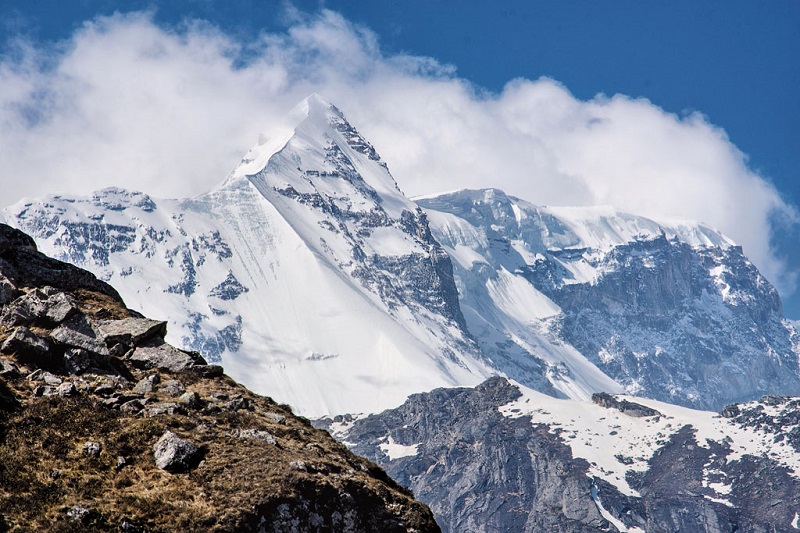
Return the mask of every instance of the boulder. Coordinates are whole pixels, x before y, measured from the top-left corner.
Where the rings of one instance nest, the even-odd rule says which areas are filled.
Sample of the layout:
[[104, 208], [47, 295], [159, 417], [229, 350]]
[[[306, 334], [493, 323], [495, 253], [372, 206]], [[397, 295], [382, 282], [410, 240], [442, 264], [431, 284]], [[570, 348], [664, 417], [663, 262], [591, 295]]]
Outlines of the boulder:
[[157, 374], [153, 374], [145, 377], [138, 382], [137, 382], [132, 391], [137, 394], [143, 395], [152, 393], [154, 390], [156, 385], [160, 382], [160, 378]]
[[213, 378], [220, 377], [224, 375], [224, 371], [223, 367], [219, 365], [209, 364], [197, 364], [192, 367], [192, 370], [196, 373], [205, 378]]
[[179, 380], [168, 380], [158, 386], [158, 391], [169, 395], [173, 397], [178, 397], [187, 392]]
[[223, 404], [223, 408], [229, 411], [235, 412], [241, 410], [252, 410], [254, 406], [252, 401], [248, 398], [243, 397], [239, 395], [235, 395], [228, 401]]
[[101, 454], [102, 446], [100, 443], [92, 441], [88, 441], [84, 443], [82, 448], [83, 454], [89, 457], [97, 457]]
[[241, 439], [253, 440], [265, 442], [269, 444], [276, 444], [276, 438], [269, 432], [264, 430], [250, 429], [245, 429], [243, 430], [239, 430], [236, 432], [236, 436]]
[[156, 466], [161, 469], [173, 473], [186, 472], [195, 466], [200, 455], [200, 449], [188, 440], [179, 437], [170, 431], [166, 431], [156, 443], [153, 448], [154, 457]]
[[17, 287], [7, 278], [0, 272], [0, 305], [4, 306], [10, 303], [18, 297], [19, 297], [21, 293]]
[[133, 399], [121, 404], [119, 408], [121, 412], [132, 415], [141, 412], [144, 408], [144, 402], [140, 399]]
[[278, 413], [270, 412], [266, 412], [265, 416], [274, 422], [280, 424], [284, 424], [286, 420], [286, 416]]
[[21, 326], [16, 328], [12, 334], [0, 347], [0, 353], [8, 354], [12, 354], [18, 359], [24, 361], [38, 360], [48, 362], [52, 356], [50, 343], [45, 339], [40, 337], [24, 326]]
[[95, 514], [93, 511], [85, 507], [78, 505], [74, 505], [65, 510], [68, 519], [72, 522], [88, 525], [92, 520]]
[[143, 369], [156, 368], [173, 372], [178, 372], [192, 367], [195, 365], [205, 365], [206, 361], [201, 356], [195, 352], [188, 352], [180, 350], [166, 343], [150, 344], [136, 348], [130, 357], [130, 361], [133, 366]]
[[38, 386], [33, 389], [33, 395], [36, 397], [48, 397], [55, 396], [57, 393], [56, 387], [51, 386], [47, 385]]
[[56, 387], [61, 386], [64, 380], [56, 375], [50, 372], [44, 371], [39, 374], [37, 379], [44, 381], [45, 384]]
[[94, 354], [106, 357], [110, 354], [104, 342], [92, 326], [90, 321], [85, 315], [77, 315], [64, 322], [62, 325], [51, 331], [50, 338], [60, 344], [70, 347], [83, 349]]
[[13, 379], [19, 377], [21, 375], [17, 366], [11, 362], [4, 359], [0, 359], [0, 377], [8, 379]]
[[59, 324], [68, 318], [73, 314], [79, 312], [76, 302], [63, 292], [59, 292], [49, 297], [45, 302], [45, 312], [43, 318], [48, 322], [52, 324]]
[[146, 419], [147, 418], [165, 415], [173, 415], [179, 413], [184, 413], [184, 411], [179, 404], [172, 402], [161, 402], [145, 405], [143, 415]]
[[177, 399], [178, 403], [190, 409], [197, 409], [201, 407], [203, 403], [199, 395], [195, 392], [185, 392]]
[[70, 296], [51, 287], [42, 288], [33, 290], [9, 303], [0, 319], [0, 324], [10, 327], [21, 325], [29, 325], [33, 323], [40, 326], [49, 327], [59, 324], [75, 313], [79, 312], [76, 302]]
[[57, 385], [56, 391], [59, 396], [64, 397], [69, 397], [77, 395], [78, 393], [77, 389], [73, 383], [69, 382], [65, 382], [58, 386]]
[[607, 393], [594, 393], [592, 396], [593, 403], [609, 409], [615, 409], [629, 416], [639, 418], [655, 416], [663, 416], [660, 412], [647, 406], [626, 400], [618, 400], [613, 396]]
[[97, 365], [97, 363], [90, 353], [86, 350], [79, 348], [70, 348], [65, 351], [63, 361], [65, 370], [70, 374], [80, 374], [89, 369]]
[[742, 412], [737, 404], [729, 404], [724, 406], [721, 412], [721, 415], [726, 418], [735, 418]]
[[100, 335], [104, 338], [106, 345], [110, 347], [118, 343], [136, 346], [155, 337], [162, 340], [166, 334], [167, 328], [167, 322], [152, 320], [146, 318], [130, 317], [119, 320], [112, 320], [104, 321], [98, 324], [98, 328]]

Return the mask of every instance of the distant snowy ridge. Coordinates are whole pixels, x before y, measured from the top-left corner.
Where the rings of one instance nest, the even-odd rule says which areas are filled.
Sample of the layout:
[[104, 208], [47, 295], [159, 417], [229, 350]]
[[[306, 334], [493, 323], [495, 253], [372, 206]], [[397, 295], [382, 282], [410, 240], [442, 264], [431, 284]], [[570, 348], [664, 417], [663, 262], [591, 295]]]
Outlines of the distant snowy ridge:
[[680, 221], [657, 221], [604, 207], [539, 207], [494, 189], [457, 191], [416, 200], [427, 211], [434, 236], [452, 257], [467, 328], [498, 367], [527, 386], [525, 364], [532, 356], [545, 360], [549, 381], [569, 398], [588, 399], [596, 391], [629, 393], [700, 408], [718, 409], [731, 401], [746, 401], [768, 393], [800, 394], [799, 341], [793, 325], [783, 318], [779, 295], [731, 240], [708, 226]]

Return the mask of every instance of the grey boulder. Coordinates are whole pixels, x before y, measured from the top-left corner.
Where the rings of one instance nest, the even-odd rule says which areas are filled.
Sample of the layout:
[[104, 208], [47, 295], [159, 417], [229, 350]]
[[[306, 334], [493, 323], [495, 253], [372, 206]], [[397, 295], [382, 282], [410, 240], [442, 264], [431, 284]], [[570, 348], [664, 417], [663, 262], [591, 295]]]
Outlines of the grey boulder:
[[137, 367], [145, 369], [152, 368], [156, 368], [173, 372], [178, 372], [190, 368], [195, 365], [203, 365], [207, 363], [200, 355], [194, 352], [186, 352], [178, 349], [166, 343], [138, 346], [130, 357], [131, 364]]
[[156, 466], [161, 469], [174, 473], [185, 472], [189, 470], [195, 465], [200, 454], [200, 449], [189, 441], [181, 438], [170, 431], [166, 431], [156, 443], [153, 449]]

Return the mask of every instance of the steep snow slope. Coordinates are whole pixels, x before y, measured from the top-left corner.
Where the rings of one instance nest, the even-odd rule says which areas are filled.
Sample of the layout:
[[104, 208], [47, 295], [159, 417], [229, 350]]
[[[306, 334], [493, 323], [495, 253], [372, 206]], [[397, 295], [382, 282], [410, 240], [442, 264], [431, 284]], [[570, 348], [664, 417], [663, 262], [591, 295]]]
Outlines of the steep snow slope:
[[33, 234], [43, 251], [94, 271], [117, 288], [129, 304], [148, 315], [170, 320], [170, 340], [221, 360], [233, 376], [308, 415], [355, 411], [374, 411], [401, 403], [410, 393], [441, 386], [475, 384], [492, 373], [473, 341], [465, 334], [449, 258], [430, 235], [424, 213], [401, 194], [381, 158], [335, 108], [313, 95], [292, 112], [296, 124], [275, 139], [253, 149], [219, 189], [191, 200], [155, 200], [144, 194], [109, 188], [88, 198], [49, 197], [39, 202], [22, 202], [4, 211], [7, 221]]
[[630, 393], [697, 407], [719, 409], [727, 402], [748, 400], [768, 393], [800, 393], [797, 336], [792, 325], [783, 318], [778, 293], [744, 256], [740, 247], [716, 231], [700, 224], [656, 221], [619, 212], [611, 208], [541, 208], [494, 189], [457, 192], [416, 200], [428, 213], [433, 234], [453, 258], [466, 324], [487, 354], [505, 371], [530, 353], [546, 359], [553, 384], [573, 398], [587, 398], [593, 391], [620, 391], [605, 380], [608, 375]]

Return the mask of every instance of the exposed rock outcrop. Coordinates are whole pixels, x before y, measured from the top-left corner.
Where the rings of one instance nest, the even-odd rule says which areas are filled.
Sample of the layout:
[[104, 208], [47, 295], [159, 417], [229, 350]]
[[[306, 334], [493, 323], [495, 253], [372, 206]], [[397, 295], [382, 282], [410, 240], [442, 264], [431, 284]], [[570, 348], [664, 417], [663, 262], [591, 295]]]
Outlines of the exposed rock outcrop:
[[360, 419], [347, 416], [319, 422], [350, 444], [354, 451], [380, 463], [396, 480], [412, 488], [419, 498], [430, 505], [444, 532], [562, 532], [621, 531], [753, 532], [794, 531], [800, 502], [800, 480], [798, 476], [800, 445], [800, 399], [771, 396], [727, 410], [728, 417], [658, 403], [659, 409], [608, 394], [596, 394], [594, 403], [555, 399], [530, 391], [526, 392], [502, 378], [494, 378], [473, 389], [441, 389], [411, 397], [402, 407]]

